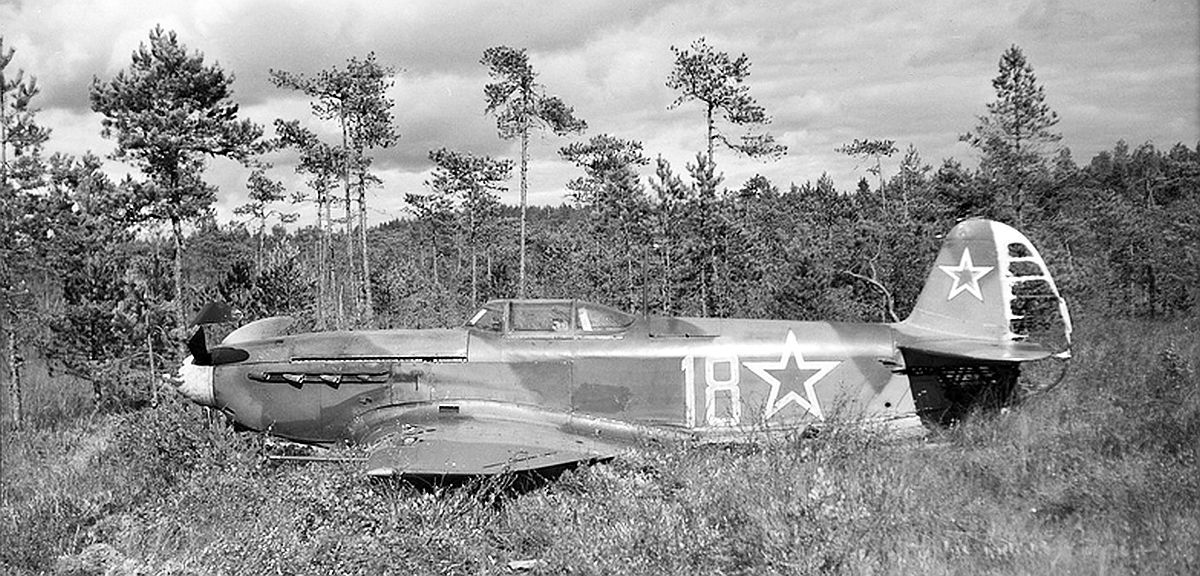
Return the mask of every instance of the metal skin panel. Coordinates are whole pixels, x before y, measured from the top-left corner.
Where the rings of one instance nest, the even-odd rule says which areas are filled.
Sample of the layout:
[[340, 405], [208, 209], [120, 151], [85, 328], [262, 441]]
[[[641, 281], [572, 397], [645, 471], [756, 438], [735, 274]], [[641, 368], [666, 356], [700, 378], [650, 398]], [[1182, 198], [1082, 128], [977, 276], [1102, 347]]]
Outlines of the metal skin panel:
[[306, 334], [297, 336], [289, 341], [292, 360], [329, 358], [346, 359], [377, 358], [400, 359], [432, 359], [437, 358], [460, 359], [467, 357], [467, 337], [461, 330], [443, 329], [425, 330], [381, 330]]
[[283, 361], [303, 347], [311, 359], [313, 335], [282, 337], [245, 346], [251, 359], [215, 369], [215, 403], [243, 425], [302, 441], [322, 443], [357, 439], [350, 429], [352, 419], [386, 406], [485, 400], [630, 422], [641, 425], [692, 429], [700, 438], [707, 434], [751, 433], [765, 429], [794, 429], [829, 417], [886, 418], [911, 414], [911, 401], [905, 403], [906, 383], [896, 379], [884, 362], [895, 356], [890, 327], [878, 325], [687, 319], [688, 324], [723, 336], [709, 337], [650, 336], [650, 321], [640, 320], [622, 332], [601, 337], [526, 334], [518, 338], [466, 329], [440, 332], [437, 339], [470, 342], [470, 353], [464, 359], [380, 360], [404, 355], [380, 346], [388, 338], [339, 339], [328, 360]]
[[[222, 410], [241, 426], [308, 443], [361, 442], [377, 448], [369, 460], [373, 475], [488, 473], [612, 457], [620, 445], [646, 438], [687, 438], [705, 441], [736, 441], [796, 432], [829, 420], [910, 421], [932, 415], [943, 421], [964, 413], [977, 398], [1011, 395], [1020, 362], [1057, 355], [1051, 346], [1011, 329], [1030, 320], [1015, 314], [1013, 283], [1049, 277], [1047, 266], [1023, 235], [1001, 224], [973, 219], [956, 226], [948, 235], [911, 316], [902, 323], [872, 324], [631, 316], [600, 305], [574, 300], [500, 300], [487, 303], [463, 328], [432, 330], [384, 330], [276, 336], [290, 322], [282, 318], [259, 321], [222, 345], [231, 353], [209, 354], [198, 330], [195, 366], [188, 365], [182, 391], [195, 401]], [[1065, 325], [1065, 343], [1069, 346], [1069, 315], [1056, 287], [1048, 281], [1050, 292], [1037, 297], [1053, 299]], [[1037, 276], [1014, 276], [1021, 267], [1039, 272]]]
[[902, 415], [904, 383], [889, 387], [893, 374], [881, 361], [894, 357], [890, 328], [884, 326], [766, 321], [683, 319], [715, 337], [651, 337], [640, 322], [620, 338], [600, 340], [575, 340], [572, 408], [577, 412], [649, 424], [668, 425], [692, 429], [702, 436], [709, 431], [724, 435], [734, 430], [749, 433], [772, 428], [795, 428], [832, 416], [883, 418]]

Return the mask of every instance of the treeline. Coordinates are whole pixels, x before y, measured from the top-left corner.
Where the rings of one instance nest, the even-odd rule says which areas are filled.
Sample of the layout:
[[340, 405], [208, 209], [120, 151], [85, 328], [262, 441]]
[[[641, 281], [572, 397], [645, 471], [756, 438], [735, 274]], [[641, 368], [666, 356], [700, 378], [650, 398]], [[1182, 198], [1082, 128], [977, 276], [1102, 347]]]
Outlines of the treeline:
[[[737, 188], [705, 188], [703, 155], [681, 177], [661, 158], [646, 190], [637, 184], [602, 200], [579, 198], [571, 205], [531, 209], [530, 287], [537, 296], [586, 298], [639, 311], [644, 300], [652, 313], [861, 321], [885, 321], [906, 316], [923, 284], [944, 233], [963, 217], [978, 216], [1013, 222], [1013, 212], [997, 191], [996, 177], [948, 159], [934, 170], [910, 147], [895, 174], [875, 189], [863, 181], [855, 191], [838, 190], [829, 178], [781, 189], [759, 176]], [[1077, 313], [1118, 317], [1161, 318], [1194, 314], [1200, 293], [1200, 268], [1195, 265], [1200, 236], [1200, 150], [1179, 144], [1164, 152], [1147, 143], [1132, 150], [1122, 142], [1079, 167], [1065, 150], [1034, 180], [1020, 226], [1040, 248]], [[501, 207], [484, 242], [472, 245], [469, 211], [461, 207], [436, 215], [390, 222], [371, 231], [374, 258], [384, 269], [375, 278], [377, 295], [391, 304], [376, 311], [390, 325], [453, 323], [487, 298], [512, 296], [515, 285], [515, 208]], [[486, 263], [473, 283], [469, 262], [476, 252]], [[303, 299], [289, 309], [302, 311]]]
[[[556, 207], [507, 206], [498, 200], [516, 168], [525, 189], [526, 146], [515, 161], [442, 148], [429, 153], [434, 169], [424, 191], [407, 195], [413, 217], [369, 227], [365, 190], [380, 183], [371, 170], [371, 151], [395, 144], [397, 134], [386, 92], [394, 72], [369, 55], [311, 77], [272, 70], [276, 85], [310, 95], [316, 119], [341, 126], [340, 142], [324, 142], [299, 120], [277, 120], [273, 136], [239, 116], [230, 92], [231, 76], [181, 45], [173, 33], [155, 29], [124, 72], [91, 86], [92, 108], [104, 116], [103, 134], [117, 142], [113, 156], [137, 167], [145, 178], [111, 182], [99, 158], [41, 154], [51, 134], [36, 123], [36, 82], [8, 70], [3, 77], [2, 299], [7, 418], [13, 424], [40, 409], [22, 410], [21, 371], [26, 355], [46, 360], [53, 370], [91, 382], [95, 406], [127, 407], [153, 400], [155, 373], [172, 371], [180, 358], [187, 317], [208, 300], [230, 301], [250, 318], [289, 313], [308, 329], [453, 326], [485, 300], [500, 297], [578, 297], [637, 311], [683, 315], [879, 321], [902, 319], [913, 304], [944, 233], [959, 219], [979, 215], [1015, 224], [1039, 245], [1077, 315], [1159, 318], [1195, 314], [1200, 289], [1200, 147], [1117, 144], [1080, 167], [1058, 141], [1055, 116], [1020, 49], [1012, 46], [1001, 58], [995, 99], [963, 139], [980, 153], [979, 169], [948, 158], [934, 168], [910, 145], [894, 174], [885, 174], [881, 160], [898, 152], [892, 140], [858, 140], [838, 150], [874, 161], [875, 183], [862, 179], [853, 190], [838, 189], [830, 178], [784, 187], [759, 175], [743, 183], [725, 182], [713, 149], [769, 159], [787, 152], [761, 129], [770, 119], [747, 93], [748, 59], [717, 52], [702, 39], [676, 52], [667, 85], [680, 94], [674, 106], [697, 103], [706, 110], [707, 149], [681, 168], [647, 153], [640, 142], [603, 134], [565, 144], [559, 156], [580, 168], [580, 176], [565, 184], [572, 201]], [[495, 82], [484, 87], [488, 112], [495, 114], [500, 137], [524, 141], [539, 127], [566, 136], [587, 128], [570, 107], [541, 87], [524, 51], [497, 46], [481, 59]], [[251, 200], [237, 212], [245, 221], [217, 223], [211, 213], [216, 190], [202, 180], [206, 160], [218, 155], [245, 163]], [[284, 149], [297, 155], [306, 190], [286, 190], [269, 160]], [[294, 210], [301, 202], [315, 205], [316, 222], [298, 222]], [[0, 47], [1, 70], [13, 59]]]

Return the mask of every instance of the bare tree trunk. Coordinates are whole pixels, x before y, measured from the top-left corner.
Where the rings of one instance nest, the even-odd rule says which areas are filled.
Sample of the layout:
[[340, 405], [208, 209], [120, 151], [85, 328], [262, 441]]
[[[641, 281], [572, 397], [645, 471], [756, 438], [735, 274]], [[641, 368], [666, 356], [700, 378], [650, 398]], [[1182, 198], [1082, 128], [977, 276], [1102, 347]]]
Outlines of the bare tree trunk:
[[338, 325], [338, 329], [342, 329], [345, 328], [344, 290], [344, 284], [342, 284], [337, 286], [337, 301]]
[[439, 263], [439, 253], [440, 249], [438, 240], [437, 239], [437, 226], [431, 223], [430, 228], [430, 243], [432, 255], [432, 269], [434, 286], [440, 288]]
[[673, 315], [673, 285], [672, 281], [673, 269], [671, 255], [671, 247], [667, 244], [664, 248], [664, 263], [663, 286], [663, 313], [669, 315]]
[[472, 245], [470, 258], [471, 262], [471, 303], [473, 306], [478, 304], [477, 275], [477, 254], [475, 249]]
[[[348, 130], [346, 122], [346, 113], [343, 102], [343, 108], [339, 116], [342, 130], [343, 175], [345, 210], [345, 224], [344, 228], [345, 240], [346, 269], [350, 272], [342, 276], [344, 286], [347, 280], [353, 283], [355, 266], [353, 261], [354, 253], [354, 248], [352, 208], [352, 197], [350, 179], [350, 161], [348, 143]], [[344, 328], [345, 317], [341, 311], [344, 310], [344, 302], [339, 301], [339, 328]], [[339, 290], [339, 300], [344, 299], [345, 290]], [[355, 290], [355, 297], [357, 300], [357, 290]]]
[[710, 165], [713, 163], [714, 156], [713, 143], [714, 124], [713, 117], [714, 106], [710, 103], [707, 107], [706, 111], [707, 131], [707, 153], [708, 161]]
[[347, 186], [345, 198], [345, 213], [344, 240], [344, 247], [346, 259], [344, 263], [345, 269], [348, 273], [341, 276], [343, 286], [350, 281], [352, 289], [355, 278], [354, 270], [356, 268], [353, 260], [354, 256], [354, 236], [353, 231], [354, 221], [351, 208], [352, 200], [349, 187]]
[[152, 341], [152, 333], [148, 324], [147, 328], [146, 341], [148, 357], [148, 381], [150, 388], [152, 405], [157, 406], [158, 402], [158, 388], [156, 384], [156, 368], [153, 344]]
[[0, 178], [7, 178], [7, 144], [8, 140], [7, 125], [7, 101], [6, 103], [7, 86], [2, 67], [0, 69]]
[[172, 216], [171, 220], [174, 248], [173, 274], [175, 287], [174, 304], [178, 329], [183, 332], [187, 325], [187, 310], [184, 300], [183, 284], [182, 261], [184, 242], [181, 222], [177, 216]]
[[528, 136], [528, 126], [522, 131], [521, 150], [521, 159], [520, 205], [521, 209], [520, 220], [519, 270], [518, 298], [526, 298], [526, 237], [527, 233], [526, 224], [527, 198]]
[[464, 254], [463, 237], [461, 233], [456, 232], [455, 237], [455, 249], [454, 272], [454, 278], [458, 281], [461, 277], [463, 268]]
[[364, 300], [364, 320], [368, 327], [373, 326], [373, 300], [368, 253], [367, 228], [367, 212], [365, 194], [365, 180], [363, 175], [360, 171], [358, 178], [359, 196], [359, 222], [361, 246], [361, 265]]
[[477, 250], [478, 236], [475, 223], [475, 219], [474, 206], [468, 204], [466, 208], [468, 212], [468, 237], [470, 252], [471, 286], [471, 305], [474, 306], [478, 305], [477, 290]]
[[265, 245], [265, 237], [266, 219], [265, 217], [260, 220], [258, 235], [258, 240], [256, 264], [256, 272], [255, 283], [257, 283], [263, 272], [263, 264]]
[[333, 232], [332, 209], [333, 199], [327, 189], [324, 193], [323, 208], [324, 218], [320, 244], [320, 271], [324, 288], [324, 296], [320, 303], [322, 307], [323, 328], [328, 329], [332, 321], [335, 298], [333, 294], [334, 278], [332, 259], [332, 236]]
[[[628, 292], [629, 301], [631, 305], [637, 305], [637, 291], [635, 282], [633, 276], [633, 263], [634, 255], [627, 222], [622, 222], [623, 247], [625, 252], [626, 274], [626, 288]], [[643, 281], [644, 283], [645, 261], [645, 255], [643, 251]]]
[[17, 344], [16, 327], [16, 312], [9, 310], [4, 325], [4, 335], [6, 344], [6, 359], [8, 371], [9, 395], [9, 408], [12, 428], [20, 428], [23, 418], [23, 410], [21, 388], [21, 361]]
[[327, 207], [327, 200], [323, 192], [317, 190], [317, 202], [318, 236], [315, 249], [316, 253], [315, 264], [318, 277], [317, 289], [316, 316], [319, 329], [323, 330], [327, 328], [326, 308], [328, 301], [328, 278], [326, 270], [327, 234], [325, 219]]

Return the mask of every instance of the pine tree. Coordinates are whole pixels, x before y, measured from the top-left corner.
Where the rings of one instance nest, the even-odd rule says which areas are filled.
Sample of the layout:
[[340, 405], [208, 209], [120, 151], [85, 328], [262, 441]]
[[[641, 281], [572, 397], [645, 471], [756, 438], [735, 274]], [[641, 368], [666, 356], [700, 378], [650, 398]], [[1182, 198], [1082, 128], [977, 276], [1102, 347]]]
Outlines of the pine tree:
[[1061, 139], [1061, 135], [1051, 130], [1060, 120], [1045, 102], [1045, 93], [1020, 48], [1013, 44], [1002, 56], [999, 63], [999, 73], [992, 82], [997, 98], [987, 105], [988, 115], [979, 117], [979, 123], [972, 132], [963, 135], [959, 138], [981, 152], [981, 171], [994, 179], [1003, 198], [1001, 202], [1011, 215], [1016, 226], [1022, 226], [1022, 210], [1026, 195], [1045, 169], [1046, 159], [1056, 151], [1049, 147]]
[[[313, 193], [310, 200], [316, 204], [317, 228], [315, 268], [319, 276], [317, 284], [317, 297], [313, 307], [316, 312], [317, 326], [323, 330], [331, 325], [330, 311], [336, 310], [340, 313], [343, 309], [333, 295], [334, 280], [338, 276], [331, 261], [332, 249], [334, 192], [340, 179], [344, 165], [344, 149], [321, 141], [313, 131], [300, 125], [298, 120], [285, 121], [278, 118], [274, 123], [277, 137], [273, 144], [281, 148], [294, 148], [300, 153], [295, 169], [297, 173], [309, 175], [306, 184]], [[309, 195], [298, 192], [292, 195], [292, 202], [297, 203], [309, 200]], [[339, 314], [337, 325], [343, 327], [344, 317]]]
[[636, 260], [648, 258], [645, 252], [651, 228], [648, 216], [650, 208], [649, 201], [637, 172], [638, 167], [648, 164], [650, 160], [642, 154], [642, 143], [603, 134], [591, 138], [586, 142], [577, 142], [560, 149], [560, 155], [584, 170], [586, 176], [569, 181], [567, 186], [577, 204], [587, 210], [590, 216], [591, 232], [612, 254], [607, 260], [612, 264], [620, 264], [625, 278], [624, 288], [629, 306], [637, 301], [637, 281], [634, 273]]
[[[898, 151], [893, 140], [877, 140], [855, 139], [852, 143], [838, 147], [834, 151], [853, 157], [858, 157], [874, 160], [874, 166], [868, 167], [867, 171], [876, 176], [879, 182], [879, 188], [881, 195], [885, 195], [885, 189], [881, 163], [882, 157], [889, 157]], [[886, 203], [886, 196], [882, 196], [885, 203]]]
[[215, 188], [202, 181], [202, 174], [208, 158], [220, 156], [246, 162], [260, 150], [261, 127], [249, 120], [238, 120], [239, 107], [232, 99], [231, 86], [234, 78], [218, 65], [206, 65], [201, 52], [190, 53], [173, 32], [156, 26], [150, 33], [149, 45], [142, 43], [133, 54], [131, 66], [107, 82], [94, 77], [90, 92], [92, 109], [103, 115], [101, 135], [117, 140], [113, 158], [134, 164], [146, 176], [142, 212], [147, 219], [169, 222], [175, 245], [174, 275], [175, 291], [174, 308], [179, 329], [186, 324], [187, 305], [184, 299], [182, 262], [184, 246], [183, 226], [207, 214], [215, 200]]
[[771, 135], [764, 132], [743, 134], [738, 141], [733, 141], [716, 127], [716, 116], [722, 114], [727, 122], [740, 127], [763, 126], [771, 121], [765, 110], [749, 94], [749, 87], [743, 84], [749, 75], [750, 62], [745, 54], [731, 59], [728, 53], [715, 51], [702, 36], [691, 44], [690, 50], [671, 47], [675, 55], [675, 63], [666, 83], [667, 87], [678, 91], [679, 95], [668, 108], [673, 109], [692, 100], [701, 102], [705, 110], [707, 164], [714, 164], [714, 143], [720, 142], [730, 149], [753, 158], [776, 159], [786, 154], [786, 146], [776, 143]]
[[527, 193], [528, 149], [529, 132], [533, 129], [548, 129], [559, 136], [586, 130], [587, 122], [575, 116], [574, 110], [558, 97], [547, 95], [544, 86], [536, 82], [536, 75], [524, 49], [518, 50], [505, 46], [497, 46], [486, 49], [480, 62], [488, 68], [489, 75], [497, 82], [485, 85], [486, 112], [495, 114], [500, 137], [504, 139], [521, 138], [520, 165], [520, 205], [521, 209], [520, 230], [518, 296], [524, 298], [526, 293]]
[[22, 69], [12, 73], [8, 69], [15, 54], [15, 49], [4, 50], [3, 40], [0, 36], [0, 309], [0, 324], [5, 350], [6, 379], [9, 396], [7, 403], [12, 426], [19, 426], [23, 419], [21, 383], [20, 326], [28, 301], [29, 292], [22, 281], [21, 272], [37, 262], [29, 244], [38, 240], [36, 232], [31, 231], [27, 218], [36, 199], [27, 194], [26, 189], [38, 187], [43, 179], [44, 167], [41, 157], [42, 146], [49, 137], [49, 130], [38, 125], [32, 101], [39, 91], [34, 77], [26, 77]]
[[504, 189], [502, 182], [508, 179], [513, 162], [441, 148], [430, 152], [429, 157], [435, 165], [431, 180], [425, 183], [433, 192], [428, 195], [409, 194], [407, 198], [418, 214], [418, 219], [429, 224], [431, 228], [430, 238], [435, 241], [434, 249], [435, 277], [437, 248], [436, 239], [453, 227], [461, 245], [465, 244], [468, 252], [470, 271], [470, 297], [472, 306], [479, 304], [478, 256], [481, 250], [486, 250], [499, 216], [498, 192]]
[[265, 248], [265, 239], [268, 220], [275, 216], [282, 225], [294, 222], [298, 219], [298, 214], [293, 212], [283, 212], [270, 206], [285, 199], [285, 189], [282, 183], [267, 176], [265, 169], [261, 168], [253, 171], [249, 177], [247, 183], [249, 194], [249, 202], [235, 208], [233, 213], [246, 217], [255, 222], [255, 234], [257, 238], [255, 279], [263, 273], [263, 256]]
[[394, 125], [392, 111], [395, 102], [386, 95], [394, 83], [395, 69], [378, 64], [372, 52], [363, 60], [351, 56], [344, 70], [335, 68], [322, 71], [315, 77], [278, 70], [271, 70], [272, 81], [279, 87], [298, 90], [313, 98], [312, 110], [317, 119], [338, 121], [342, 135], [340, 159], [345, 196], [345, 241], [347, 262], [354, 262], [354, 218], [351, 212], [352, 190], [357, 190], [360, 280], [364, 319], [368, 325], [373, 323], [374, 307], [367, 244], [367, 208], [365, 191], [368, 185], [376, 185], [381, 181], [369, 171], [372, 159], [366, 154], [369, 149], [391, 147], [401, 138]]

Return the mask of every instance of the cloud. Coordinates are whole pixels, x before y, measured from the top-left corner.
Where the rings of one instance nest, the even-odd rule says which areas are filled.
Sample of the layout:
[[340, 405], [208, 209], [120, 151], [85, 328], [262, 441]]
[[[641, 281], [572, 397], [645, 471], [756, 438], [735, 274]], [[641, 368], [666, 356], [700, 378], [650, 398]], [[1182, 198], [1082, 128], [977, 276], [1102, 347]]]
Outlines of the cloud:
[[[49, 149], [74, 153], [111, 151], [112, 143], [98, 137], [99, 118], [90, 112], [87, 92], [94, 75], [105, 80], [129, 65], [131, 53], [157, 23], [176, 31], [183, 42], [236, 76], [235, 97], [248, 117], [268, 126], [275, 118], [297, 118], [333, 140], [341, 131], [311, 119], [305, 98], [272, 86], [270, 68], [312, 74], [373, 50], [380, 62], [397, 68], [394, 115], [402, 138], [397, 146], [374, 154], [387, 188], [378, 191], [381, 211], [399, 215], [402, 192], [420, 190], [429, 170], [428, 150], [443, 147], [514, 159], [518, 145], [497, 137], [493, 118], [483, 114], [482, 86], [489, 81], [478, 59], [486, 47], [501, 44], [526, 48], [546, 90], [563, 98], [591, 126], [587, 135], [567, 138], [539, 135], [533, 143], [531, 198], [552, 203], [563, 199], [563, 184], [578, 172], [558, 158], [558, 147], [602, 132], [642, 141], [648, 156], [664, 155], [680, 173], [704, 145], [703, 113], [693, 103], [668, 110], [675, 95], [663, 84], [672, 64], [671, 46], [685, 47], [702, 35], [717, 49], [751, 58], [750, 92], [774, 119], [768, 130], [791, 148], [784, 160], [767, 164], [718, 151], [718, 164], [731, 188], [760, 172], [781, 186], [830, 173], [841, 188], [852, 188], [863, 169], [832, 149], [855, 138], [891, 138], [903, 149], [911, 141], [931, 164], [951, 155], [970, 165], [975, 159], [956, 137], [972, 127], [994, 94], [990, 84], [1002, 51], [1015, 43], [1023, 48], [1046, 90], [1049, 105], [1060, 113], [1064, 141], [1082, 162], [1119, 139], [1164, 145], [1200, 140], [1200, 9], [1193, 0], [1116, 3], [1058, 0], [969, 3], [940, 0], [911, 5], [875, 0], [848, 4], [841, 1], [732, 3], [713, 0], [590, 2], [406, 2], [250, 0], [47, 0], [0, 4], [6, 45], [18, 49], [15, 65], [40, 78], [42, 122], [55, 130]], [[222, 208], [245, 201], [244, 169], [214, 163], [209, 179], [220, 184]], [[291, 185], [300, 186], [286, 155], [279, 155], [275, 172]]]

